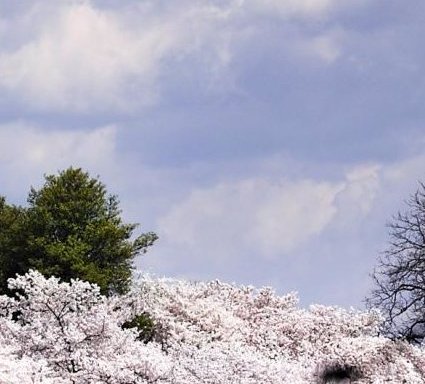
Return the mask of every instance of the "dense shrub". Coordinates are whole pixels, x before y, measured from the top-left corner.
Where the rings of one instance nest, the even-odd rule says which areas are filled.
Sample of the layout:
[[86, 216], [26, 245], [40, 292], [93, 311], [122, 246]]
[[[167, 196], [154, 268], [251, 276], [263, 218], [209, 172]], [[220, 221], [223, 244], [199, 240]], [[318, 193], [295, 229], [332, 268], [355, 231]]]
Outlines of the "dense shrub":
[[153, 341], [155, 334], [155, 325], [153, 320], [148, 313], [142, 313], [136, 315], [130, 320], [124, 322], [122, 326], [123, 329], [129, 329], [133, 328], [137, 329], [138, 333], [137, 340], [142, 341], [146, 343]]

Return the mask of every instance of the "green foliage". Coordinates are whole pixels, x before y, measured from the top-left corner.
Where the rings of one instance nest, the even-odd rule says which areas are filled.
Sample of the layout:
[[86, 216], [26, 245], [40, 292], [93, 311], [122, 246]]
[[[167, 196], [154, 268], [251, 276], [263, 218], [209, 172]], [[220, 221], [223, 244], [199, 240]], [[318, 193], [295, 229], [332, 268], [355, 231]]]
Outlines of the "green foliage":
[[143, 342], [147, 343], [153, 340], [155, 336], [155, 326], [154, 322], [150, 316], [146, 313], [141, 314], [137, 315], [129, 321], [125, 322], [121, 327], [125, 329], [132, 328], [136, 328], [139, 332], [138, 336], [136, 339]]
[[7, 205], [4, 197], [0, 197], [0, 292], [4, 292], [7, 286], [6, 282], [8, 278], [13, 276], [17, 273], [22, 270], [22, 265], [24, 264], [21, 250], [24, 239], [22, 235], [24, 223], [25, 223], [25, 211], [19, 207]]
[[104, 294], [113, 292], [122, 293], [127, 290], [131, 279], [133, 259], [138, 253], [145, 253], [158, 237], [153, 233], [145, 233], [133, 240], [130, 239], [137, 224], [124, 224], [120, 218], [119, 201], [115, 195], [108, 195], [105, 186], [98, 179], [94, 179], [80, 169], [69, 168], [56, 175], [45, 176], [45, 184], [38, 190], [31, 188], [28, 198], [29, 207], [25, 208], [6, 205], [4, 198], [0, 199], [0, 289], [5, 290], [7, 278], [12, 277], [17, 273], [23, 274], [30, 268], [36, 269], [45, 275], [55, 275], [66, 281], [77, 278], [98, 284]]

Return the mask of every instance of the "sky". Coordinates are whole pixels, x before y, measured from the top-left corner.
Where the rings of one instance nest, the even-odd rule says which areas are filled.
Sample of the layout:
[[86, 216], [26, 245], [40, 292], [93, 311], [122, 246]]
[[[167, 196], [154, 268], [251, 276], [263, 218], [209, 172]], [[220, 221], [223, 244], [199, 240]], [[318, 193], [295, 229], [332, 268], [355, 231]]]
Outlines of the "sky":
[[140, 223], [139, 232], [155, 231], [160, 239], [148, 254], [136, 259], [137, 270], [164, 276], [199, 280], [214, 279], [256, 286], [272, 286], [279, 294], [297, 290], [302, 305], [313, 303], [360, 307], [373, 285], [370, 276], [378, 257], [388, 244], [388, 223], [394, 214], [405, 209], [405, 201], [417, 189], [419, 180], [424, 180], [425, 54], [423, 47], [425, 1], [412, 0], [407, 4], [396, 0], [110, 0], [74, 1], [0, 0], [0, 192], [9, 203], [25, 205], [30, 186], [41, 187], [44, 174], [53, 174], [70, 166], [81, 167], [105, 183], [109, 192], [118, 195], [125, 221]]

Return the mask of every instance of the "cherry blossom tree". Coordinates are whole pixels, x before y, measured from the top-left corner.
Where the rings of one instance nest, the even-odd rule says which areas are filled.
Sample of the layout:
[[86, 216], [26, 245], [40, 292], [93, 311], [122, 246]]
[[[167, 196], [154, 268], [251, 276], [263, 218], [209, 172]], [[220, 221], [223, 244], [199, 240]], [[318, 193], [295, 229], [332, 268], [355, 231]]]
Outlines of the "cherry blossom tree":
[[[317, 305], [304, 309], [298, 307], [296, 294], [291, 293], [284, 296], [277, 295], [269, 288], [258, 289], [213, 281], [192, 283], [186, 281], [143, 277], [132, 291], [124, 296], [102, 297], [96, 285], [81, 281], [61, 282], [55, 277], [47, 279], [34, 270], [9, 281], [9, 288], [17, 293], [14, 298], [0, 296], [0, 382], [15, 384], [40, 383], [91, 383], [130, 384], [134, 383], [183, 384], [258, 384], [350, 382], [355, 383], [381, 383], [385, 382], [417, 384], [425, 382], [425, 352], [423, 347], [413, 346], [401, 341], [396, 342], [378, 335], [381, 316], [375, 311], [361, 312]], [[141, 339], [138, 329], [127, 326], [140, 313], [148, 313], [153, 323], [153, 333], [148, 341]]]
[[363, 383], [380, 382], [425, 383], [425, 354], [423, 349], [413, 347], [403, 342], [394, 342], [377, 334], [382, 319], [377, 311], [364, 312], [314, 305], [307, 310], [298, 308], [296, 295], [292, 293], [284, 296], [278, 296], [269, 287], [258, 290], [251, 287], [241, 287], [222, 283], [218, 281], [193, 283], [182, 281], [146, 279], [141, 282], [140, 293], [137, 297], [143, 310], [152, 314], [166, 335], [168, 355], [178, 362], [175, 372], [175, 383], [189, 384], [196, 383], [319, 383], [333, 377], [345, 377], [353, 382]]
[[[9, 288], [17, 291], [15, 299], [3, 296], [1, 302], [2, 318], [0, 324], [1, 344], [18, 362], [24, 358], [30, 361], [36, 361], [49, 369], [44, 372], [47, 378], [61, 379], [65, 383], [151, 383], [160, 381], [169, 369], [168, 360], [157, 345], [135, 342], [136, 334], [135, 329], [124, 329], [120, 327], [123, 319], [105, 297], [100, 295], [99, 286], [73, 279], [70, 283], [59, 283], [59, 279], [53, 277], [46, 279], [39, 272], [31, 271], [25, 275], [9, 280]], [[33, 369], [29, 363], [30, 376], [41, 370], [37, 365]]]

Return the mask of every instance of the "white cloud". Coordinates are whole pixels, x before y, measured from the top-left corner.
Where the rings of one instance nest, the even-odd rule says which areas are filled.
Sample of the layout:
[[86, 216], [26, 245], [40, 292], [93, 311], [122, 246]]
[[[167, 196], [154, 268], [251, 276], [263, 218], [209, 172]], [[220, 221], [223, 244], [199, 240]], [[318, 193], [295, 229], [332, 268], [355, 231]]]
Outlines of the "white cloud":
[[[4, 52], [0, 57], [1, 84], [3, 88], [24, 94], [27, 101], [40, 108], [69, 109], [85, 111], [92, 108], [106, 109], [112, 107], [120, 109], [131, 109], [132, 96], [137, 96], [140, 104], [148, 103], [155, 99], [155, 89], [151, 87], [157, 75], [159, 63], [163, 56], [175, 43], [179, 36], [171, 32], [169, 25], [153, 25], [154, 21], [144, 22], [145, 27], [140, 30], [128, 28], [122, 18], [113, 13], [96, 9], [87, 4], [67, 5], [54, 11], [52, 18], [46, 15], [43, 28], [38, 29], [38, 34], [12, 52]], [[137, 86], [142, 91], [132, 95], [132, 89]], [[126, 97], [125, 92], [130, 92], [130, 97]]]
[[[219, 183], [208, 188], [196, 188], [180, 201], [176, 201], [158, 220], [156, 228], [161, 238], [153, 259], [148, 262], [158, 269], [185, 271], [193, 277], [221, 275], [237, 276], [241, 269], [255, 277], [255, 272], [246, 271], [247, 257], [252, 264], [252, 258], [263, 259], [281, 266], [296, 263], [302, 271], [310, 271], [311, 258], [316, 258], [314, 266], [323, 263], [323, 269], [335, 264], [341, 268], [345, 265], [358, 265], [357, 272], [368, 273], [373, 266], [374, 258], [384, 244], [386, 231], [385, 224], [397, 211], [405, 209], [403, 201], [417, 188], [416, 180], [423, 178], [423, 165], [425, 160], [423, 156], [412, 156], [401, 161], [384, 164], [364, 164], [350, 168], [338, 179], [311, 179], [283, 178], [271, 169], [272, 177], [254, 177]], [[262, 169], [262, 174], [267, 176], [267, 169]]]
[[340, 191], [337, 195], [335, 201], [337, 208], [337, 214], [335, 217], [335, 226], [339, 229], [346, 229], [354, 226], [366, 217], [372, 209], [378, 194], [379, 194], [383, 183], [381, 171], [383, 167], [372, 163], [372, 165], [362, 165], [348, 171], [346, 175], [346, 180], [342, 183], [342, 187]]
[[28, 190], [29, 185], [39, 182], [44, 173], [55, 173], [59, 170], [72, 166], [78, 166], [98, 172], [113, 167], [115, 160], [115, 143], [116, 129], [112, 127], [103, 127], [89, 131], [75, 130], [64, 131], [58, 130], [47, 131], [40, 128], [33, 127], [23, 123], [12, 123], [0, 125], [0, 176], [2, 188], [1, 194], [8, 196], [20, 196]]
[[[15, 25], [9, 24], [9, 29], [23, 29], [26, 33], [26, 39], [20, 38], [15, 46], [0, 53], [0, 87], [38, 109], [45, 110], [69, 110], [83, 112], [110, 110], [131, 111], [136, 107], [156, 103], [160, 87], [158, 78], [166, 67], [169, 71], [169, 61], [177, 63], [190, 54], [201, 55], [203, 65], [211, 66], [210, 75], [217, 77], [216, 71], [228, 65], [231, 55], [228, 45], [228, 40], [232, 34], [227, 32], [220, 33], [215, 24], [228, 20], [229, 8], [188, 2], [183, 6], [172, 5], [162, 6], [149, 1], [139, 5], [117, 9], [97, 8], [87, 1], [83, 2], [72, 1], [48, 7], [40, 1], [21, 20], [15, 21]], [[34, 23], [28, 23], [27, 19], [32, 19]]]
[[65, 162], [88, 162], [93, 164], [108, 158], [114, 150], [116, 128], [112, 127], [106, 127], [95, 129], [90, 131], [72, 130], [67, 131], [61, 130], [48, 131], [26, 125], [25, 123], [15, 123], [0, 126], [0, 162], [19, 167], [47, 167], [51, 168], [53, 163], [61, 166]]
[[335, 182], [308, 180], [270, 180], [259, 178], [223, 183], [208, 189], [199, 189], [194, 191], [183, 201], [172, 208], [168, 214], [159, 220], [158, 227], [164, 241], [172, 248], [176, 246], [183, 247], [190, 253], [201, 253], [205, 256], [211, 249], [215, 255], [222, 253], [228, 256], [235, 250], [253, 250], [264, 257], [274, 258], [278, 255], [291, 253], [300, 247], [304, 247], [314, 238], [318, 236], [330, 226], [352, 223], [352, 220], [366, 216], [371, 209], [379, 186], [378, 177], [378, 168], [371, 166], [356, 169], [347, 173], [345, 179]]
[[318, 234], [329, 224], [336, 212], [335, 197], [341, 189], [341, 184], [336, 184], [316, 182], [309, 180], [303, 180], [290, 183], [269, 183], [261, 193], [263, 200], [258, 207], [254, 207], [256, 223], [252, 229], [252, 236], [260, 246], [264, 253], [273, 255], [291, 252], [301, 244], [307, 241], [313, 236]]
[[[187, 66], [193, 75], [198, 67], [201, 76], [209, 77], [199, 82], [209, 89], [223, 89], [225, 82], [233, 89], [232, 79], [227, 70], [238, 51], [237, 47], [250, 36], [261, 35], [261, 24], [258, 20], [258, 15], [265, 12], [272, 17], [279, 15], [285, 19], [297, 20], [301, 17], [327, 14], [342, 5], [333, 0], [276, 0], [250, 1], [246, 0], [217, 3], [190, 1], [164, 4], [152, 1], [115, 8], [98, 8], [88, 1], [70, 1], [53, 5], [35, 1], [21, 17], [8, 22], [0, 19], [0, 41], [5, 43], [0, 51], [0, 90], [35, 109], [75, 111], [89, 113], [108, 110], [131, 111], [138, 107], [154, 103], [158, 100], [161, 90], [161, 78], [164, 73], [172, 74], [173, 66], [187, 60]], [[301, 28], [298, 36], [282, 37], [283, 44], [294, 48], [287, 53], [304, 50], [328, 63], [333, 62], [341, 53], [340, 44], [335, 33], [323, 31], [310, 35]], [[349, 1], [350, 6], [356, 3]]]

